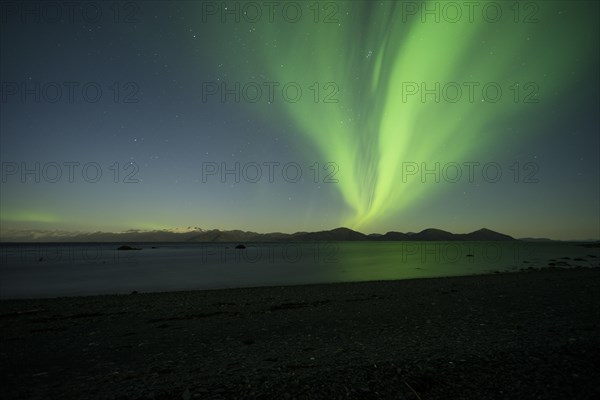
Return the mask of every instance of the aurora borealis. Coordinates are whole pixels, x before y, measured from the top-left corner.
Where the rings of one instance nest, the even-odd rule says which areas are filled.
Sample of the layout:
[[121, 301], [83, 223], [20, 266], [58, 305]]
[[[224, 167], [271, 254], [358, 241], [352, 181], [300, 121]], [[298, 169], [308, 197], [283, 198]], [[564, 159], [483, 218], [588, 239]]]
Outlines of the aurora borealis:
[[[431, 226], [462, 233], [485, 226], [516, 236], [586, 239], [599, 237], [598, 44], [598, 4], [591, 2], [396, 2], [390, 1], [280, 2], [272, 9], [264, 2], [180, 2], [135, 2], [118, 12], [107, 7], [97, 21], [75, 13], [74, 21], [54, 22], [39, 9], [40, 21], [16, 6], [2, 9], [2, 95], [0, 153], [3, 166], [0, 200], [3, 237], [13, 230], [80, 230], [171, 229], [192, 226], [208, 228], [295, 232], [345, 226], [365, 232], [417, 231]], [[35, 163], [53, 177], [58, 164], [62, 179], [21, 179], [22, 165], [35, 169]], [[103, 89], [98, 102], [90, 101], [80, 89], [91, 82]], [[280, 171], [291, 163], [303, 175], [296, 181]], [[103, 175], [96, 181], [80, 173], [89, 164]], [[53, 103], [51, 82], [57, 82], [64, 94]], [[66, 97], [69, 82], [77, 82], [72, 101]], [[71, 182], [66, 163], [78, 162]], [[259, 165], [263, 178], [252, 181]], [[240, 171], [222, 175], [220, 169], [236, 169]], [[269, 164], [275, 174], [268, 180]]]
[[[452, 14], [443, 2], [420, 4], [405, 2], [385, 2], [374, 6], [369, 3], [353, 2], [346, 4], [348, 18], [343, 20], [349, 29], [330, 24], [306, 24], [294, 30], [273, 32], [273, 36], [290, 44], [293, 50], [268, 47], [267, 60], [276, 60], [273, 73], [279, 81], [290, 82], [302, 77], [307, 85], [311, 82], [336, 82], [345, 92], [339, 103], [323, 104], [309, 102], [300, 106], [291, 103], [288, 111], [303, 132], [311, 138], [327, 159], [338, 160], [340, 167], [340, 189], [344, 198], [356, 215], [347, 221], [350, 226], [361, 227], [378, 218], [386, 218], [396, 211], [408, 207], [431, 190], [418, 179], [402, 183], [402, 162], [411, 161], [434, 163], [469, 159], [486, 146], [516, 139], [502, 136], [493, 126], [503, 119], [516, 118], [519, 112], [538, 113], [534, 104], [523, 102], [523, 89], [508, 90], [518, 83], [535, 85], [533, 101], [551, 102], [580, 70], [581, 66], [570, 61], [585, 59], [585, 40], [591, 32], [577, 31], [577, 20], [566, 22], [556, 17], [561, 5], [544, 6], [544, 15], [536, 15], [531, 23], [505, 17], [486, 22], [486, 2], [480, 3], [482, 15], [472, 11], [460, 19], [461, 7], [453, 7]], [[319, 38], [316, 47], [306, 43], [307, 37]], [[544, 93], [544, 99], [537, 99], [539, 87]], [[435, 93], [420, 97], [428, 89]], [[493, 94], [486, 96], [489, 85]], [[434, 11], [425, 15], [421, 9]], [[305, 60], [312, 60], [308, 70]], [[514, 93], [522, 95], [516, 102]], [[558, 53], [563, 60], [555, 60]], [[564, 31], [575, 32], [566, 36]], [[483, 134], [490, 139], [481, 140]], [[551, 47], [541, 43], [553, 43]]]

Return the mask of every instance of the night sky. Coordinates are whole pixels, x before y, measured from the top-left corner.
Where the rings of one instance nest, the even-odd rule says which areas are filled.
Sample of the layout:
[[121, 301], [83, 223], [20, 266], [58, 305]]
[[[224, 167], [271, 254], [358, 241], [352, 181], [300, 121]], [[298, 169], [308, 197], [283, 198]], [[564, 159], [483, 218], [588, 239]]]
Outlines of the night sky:
[[314, 231], [344, 226], [365, 232], [418, 231], [431, 227], [462, 233], [485, 227], [517, 237], [548, 237], [556, 239], [596, 239], [600, 237], [599, 138], [599, 5], [595, 2], [478, 2], [473, 10], [462, 2], [275, 2], [272, 10], [263, 2], [205, 2], [195, 1], [83, 2], [74, 7], [62, 2], [2, 2], [0, 12], [1, 51], [0, 156], [3, 166], [0, 196], [1, 240], [10, 240], [16, 231], [108, 231], [203, 228], [238, 229], [265, 232]]

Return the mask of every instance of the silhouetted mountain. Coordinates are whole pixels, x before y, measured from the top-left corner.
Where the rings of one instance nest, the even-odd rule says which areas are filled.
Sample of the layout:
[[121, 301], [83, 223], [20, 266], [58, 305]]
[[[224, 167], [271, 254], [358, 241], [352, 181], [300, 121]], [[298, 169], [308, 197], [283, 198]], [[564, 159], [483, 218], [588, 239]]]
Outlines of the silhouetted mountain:
[[398, 241], [409, 240], [409, 235], [405, 233], [390, 231], [385, 234], [380, 236], [380, 237], [375, 238], [375, 240], [386, 241]]
[[517, 240], [512, 237], [504, 234], [503, 234], [484, 228], [464, 235], [464, 240], [471, 241], [512, 241]]
[[345, 227], [335, 228], [337, 229], [315, 232], [298, 232], [291, 234], [276, 232], [264, 234], [250, 231], [234, 230], [229, 231], [196, 229], [186, 232], [165, 230], [147, 231], [132, 230], [119, 233], [102, 232], [86, 233], [73, 233], [58, 231], [20, 231], [18, 235], [6, 236], [2, 237], [2, 242], [125, 242], [129, 243], [142, 242], [150, 243], [155, 242], [243, 243], [262, 242], [298, 242], [321, 241], [508, 241], [517, 240], [510, 236], [486, 229], [482, 229], [466, 234], [454, 234], [443, 230], [430, 228], [417, 233], [406, 233], [391, 231], [383, 235], [375, 233], [367, 235]]
[[345, 227], [341, 227], [328, 231], [312, 232], [304, 233], [296, 233], [292, 235], [293, 240], [302, 241], [361, 241], [368, 240], [368, 236], [362, 233], [354, 231]]
[[457, 236], [449, 232], [438, 229], [430, 228], [422, 231], [416, 234], [410, 236], [410, 240], [427, 241], [448, 241], [457, 240]]

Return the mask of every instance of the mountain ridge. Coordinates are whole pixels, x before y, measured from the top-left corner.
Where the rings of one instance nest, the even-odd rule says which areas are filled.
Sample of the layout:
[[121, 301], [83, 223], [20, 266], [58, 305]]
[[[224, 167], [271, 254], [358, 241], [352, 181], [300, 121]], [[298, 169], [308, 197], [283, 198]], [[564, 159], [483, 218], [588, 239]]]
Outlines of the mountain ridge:
[[389, 231], [384, 234], [375, 233], [365, 234], [346, 227], [339, 227], [334, 229], [311, 232], [297, 232], [290, 234], [278, 232], [262, 233], [239, 230], [220, 230], [216, 229], [208, 230], [197, 229], [186, 232], [175, 232], [168, 230], [161, 230], [145, 231], [133, 230], [117, 233], [108, 232], [74, 233], [50, 231], [39, 231], [30, 237], [26, 236], [16, 237], [17, 240], [7, 240], [0, 238], [0, 242], [187, 242], [191, 243], [276, 242], [346, 241], [369, 241], [373, 242], [388, 241], [515, 241], [519, 240], [507, 235], [485, 228], [463, 234], [457, 234], [435, 228], [428, 228], [416, 233], [410, 232], [406, 233], [395, 231]]

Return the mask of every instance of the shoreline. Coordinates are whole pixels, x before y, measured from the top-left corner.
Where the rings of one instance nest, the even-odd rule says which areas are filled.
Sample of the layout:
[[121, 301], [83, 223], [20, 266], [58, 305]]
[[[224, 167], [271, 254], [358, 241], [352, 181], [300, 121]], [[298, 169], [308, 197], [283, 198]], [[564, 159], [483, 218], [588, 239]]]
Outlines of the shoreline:
[[530, 398], [592, 398], [600, 393], [600, 269], [555, 269], [539, 271], [379, 281], [334, 283], [95, 296], [0, 300], [1, 371], [6, 383], [5, 393], [8, 398], [40, 399], [44, 398], [209, 399], [293, 399], [355, 399]]

